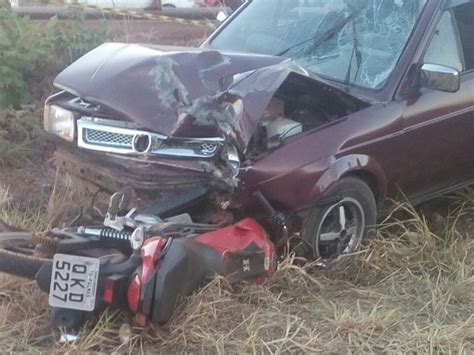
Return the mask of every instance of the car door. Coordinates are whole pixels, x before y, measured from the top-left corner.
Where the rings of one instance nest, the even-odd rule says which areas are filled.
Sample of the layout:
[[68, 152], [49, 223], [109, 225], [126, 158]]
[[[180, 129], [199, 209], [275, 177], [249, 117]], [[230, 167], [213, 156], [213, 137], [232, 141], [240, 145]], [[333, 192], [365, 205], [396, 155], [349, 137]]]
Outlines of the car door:
[[[403, 179], [403, 191], [412, 201], [423, 200], [452, 187], [461, 185], [474, 176], [473, 172], [474, 160], [474, 57], [471, 45], [474, 40], [474, 32], [472, 28], [474, 21], [474, 2], [469, 2], [463, 5], [451, 8], [443, 11], [421, 58], [421, 63], [435, 64], [459, 70], [461, 81], [459, 90], [455, 92], [446, 92], [422, 86], [417, 94], [408, 96], [404, 103], [403, 118], [403, 141], [400, 150], [405, 153], [404, 170], [409, 172]], [[467, 10], [471, 11], [472, 16], [460, 16]]]

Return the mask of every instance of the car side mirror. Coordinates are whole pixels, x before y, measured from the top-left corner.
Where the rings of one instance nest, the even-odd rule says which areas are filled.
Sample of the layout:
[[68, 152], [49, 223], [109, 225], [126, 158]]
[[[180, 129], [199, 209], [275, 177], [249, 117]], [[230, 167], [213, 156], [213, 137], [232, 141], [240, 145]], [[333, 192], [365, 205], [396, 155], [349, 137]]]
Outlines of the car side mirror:
[[460, 75], [459, 71], [453, 68], [445, 66], [434, 64], [425, 64], [421, 67], [420, 78], [420, 82], [422, 87], [430, 88], [430, 89], [453, 93], [458, 91], [460, 88]]

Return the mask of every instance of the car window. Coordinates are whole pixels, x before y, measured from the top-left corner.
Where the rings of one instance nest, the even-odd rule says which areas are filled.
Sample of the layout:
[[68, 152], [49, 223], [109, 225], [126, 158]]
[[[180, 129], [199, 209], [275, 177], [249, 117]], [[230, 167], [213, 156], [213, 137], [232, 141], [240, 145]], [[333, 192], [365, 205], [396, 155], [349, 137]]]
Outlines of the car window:
[[208, 46], [216, 49], [255, 53], [288, 57], [307, 70], [323, 77], [346, 85], [378, 90], [384, 86], [397, 64], [428, 0], [266, 0], [255, 0], [247, 4], [243, 11], [229, 22], [213, 37]]
[[445, 11], [435, 31], [435, 33], [425, 54], [424, 61], [426, 63], [442, 65], [457, 69], [459, 71], [463, 71], [464, 67], [458, 39], [457, 31], [453, 17], [450, 11]]
[[458, 6], [454, 8], [454, 13], [458, 28], [461, 43], [464, 55], [465, 69], [468, 70], [474, 70], [474, 3], [471, 2]]

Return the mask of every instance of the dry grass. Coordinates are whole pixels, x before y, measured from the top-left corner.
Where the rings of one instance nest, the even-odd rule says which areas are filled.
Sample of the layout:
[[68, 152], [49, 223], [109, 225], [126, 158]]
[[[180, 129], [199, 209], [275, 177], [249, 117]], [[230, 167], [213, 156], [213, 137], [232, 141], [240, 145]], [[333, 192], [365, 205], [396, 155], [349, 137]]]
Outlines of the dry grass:
[[[8, 180], [11, 184], [7, 187], [1, 185], [1, 180], [2, 176], [0, 175], [0, 219], [10, 225], [26, 229], [32, 231], [44, 230], [55, 227], [59, 227], [74, 219], [80, 212], [82, 206], [88, 206], [90, 199], [90, 193], [86, 185], [77, 179], [70, 176], [59, 171], [50, 172], [45, 176], [41, 174], [34, 176], [30, 176], [31, 179], [29, 183], [12, 186], [11, 183], [20, 178], [18, 175], [16, 179], [10, 175]], [[25, 178], [27, 171], [22, 170], [14, 172], [13, 176], [21, 174], [21, 178]], [[41, 183], [41, 180], [45, 177], [52, 180], [50, 184]]]
[[[395, 353], [468, 354], [474, 352], [474, 246], [471, 220], [474, 215], [474, 192], [467, 191], [457, 197], [443, 200], [450, 210], [442, 217], [437, 210], [423, 213], [404, 205], [382, 225], [376, 239], [367, 250], [341, 264], [322, 267], [316, 264], [301, 265], [299, 261], [291, 257], [281, 264], [276, 275], [264, 285], [239, 284], [231, 286], [223, 279], [217, 278], [187, 301], [169, 325], [146, 330], [130, 328], [128, 315], [109, 312], [104, 313], [101, 318], [84, 329], [80, 341], [71, 346], [57, 343], [60, 334], [50, 326], [47, 313], [46, 297], [38, 291], [33, 283], [2, 275], [0, 279], [0, 348], [4, 351], [44, 351], [163, 352], [189, 351], [215, 353], [271, 353], [294, 352], [329, 353]], [[26, 216], [13, 208], [5, 188], [0, 189], [0, 216], [7, 217], [8, 221], [25, 223], [33, 228], [47, 225], [37, 222], [46, 216], [55, 221], [61, 219], [55, 211], [65, 212], [69, 207], [62, 204], [73, 194], [75, 184], [61, 178], [61, 183], [57, 182], [47, 209], [40, 213]]]

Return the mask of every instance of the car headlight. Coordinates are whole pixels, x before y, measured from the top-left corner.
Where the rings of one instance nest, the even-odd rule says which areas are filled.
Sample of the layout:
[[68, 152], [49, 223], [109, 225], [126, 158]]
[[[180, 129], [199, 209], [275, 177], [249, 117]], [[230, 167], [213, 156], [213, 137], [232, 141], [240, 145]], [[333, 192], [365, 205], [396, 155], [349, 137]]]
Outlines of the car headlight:
[[44, 127], [46, 131], [50, 133], [58, 136], [70, 142], [73, 142], [75, 137], [75, 118], [73, 112], [67, 110], [55, 105], [46, 105], [44, 111]]

